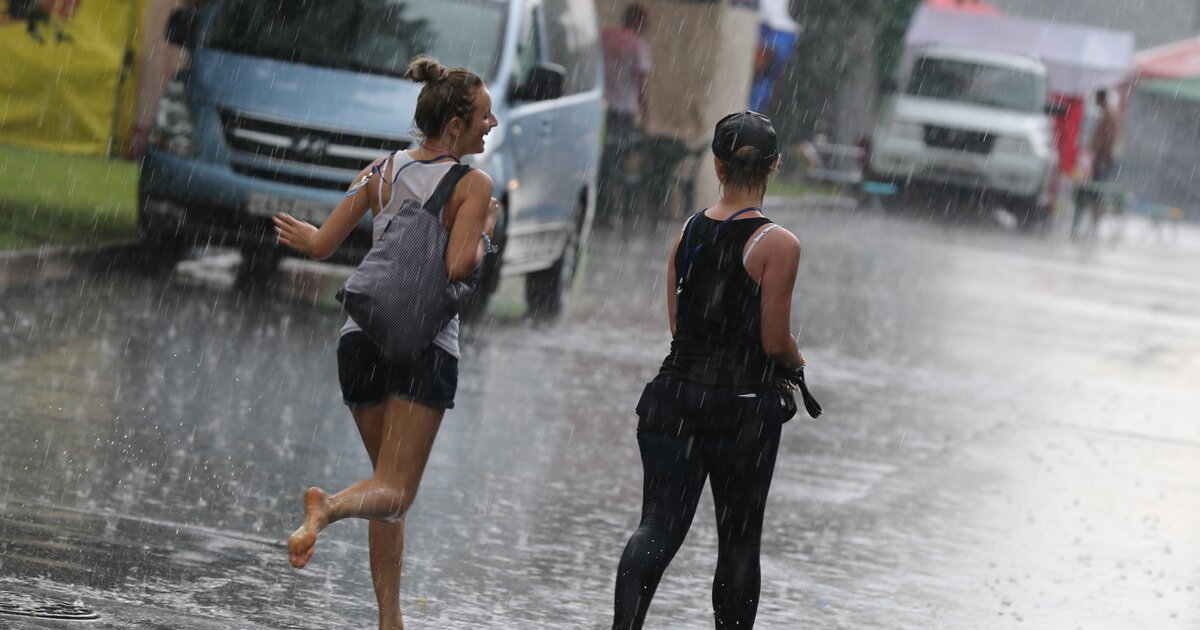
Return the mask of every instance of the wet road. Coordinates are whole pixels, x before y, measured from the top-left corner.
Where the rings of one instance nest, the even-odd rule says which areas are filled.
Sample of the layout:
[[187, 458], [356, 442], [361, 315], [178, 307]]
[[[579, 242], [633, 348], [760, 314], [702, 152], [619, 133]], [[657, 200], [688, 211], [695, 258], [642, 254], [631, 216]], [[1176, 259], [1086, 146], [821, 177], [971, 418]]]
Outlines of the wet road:
[[[805, 243], [794, 313], [814, 389], [828, 412], [819, 421], [797, 418], [786, 426], [765, 531], [761, 628], [1179, 628], [1200, 628], [1200, 394], [1200, 235], [1188, 229], [1156, 237], [1145, 224], [1131, 224], [1122, 237], [1073, 243], [1060, 234], [1020, 235], [979, 220], [953, 224], [873, 211], [778, 208], [769, 213]], [[250, 295], [228, 289], [228, 260], [186, 264], [174, 277], [153, 279], [129, 271], [0, 291], [0, 609], [47, 600], [78, 603], [99, 613], [99, 621], [53, 623], [0, 614], [0, 628], [374, 628], [374, 600], [366, 568], [366, 525], [340, 522], [327, 531], [308, 570], [290, 569], [282, 539], [298, 524], [303, 486], [342, 487], [370, 471], [337, 387], [333, 343], [342, 317], [328, 304], [336, 281], [309, 265], [291, 266], [285, 295]], [[467, 329], [457, 407], [443, 424], [410, 525], [403, 604], [411, 628], [607, 628], [616, 561], [638, 518], [641, 478], [631, 413], [643, 382], [653, 375], [670, 342], [661, 301], [666, 232], [597, 233], [571, 307], [557, 323], [521, 319], [518, 287], [507, 282], [489, 318]], [[711, 628], [708, 592], [716, 549], [713, 508], [703, 502], [690, 536], [658, 591], [649, 628]]]

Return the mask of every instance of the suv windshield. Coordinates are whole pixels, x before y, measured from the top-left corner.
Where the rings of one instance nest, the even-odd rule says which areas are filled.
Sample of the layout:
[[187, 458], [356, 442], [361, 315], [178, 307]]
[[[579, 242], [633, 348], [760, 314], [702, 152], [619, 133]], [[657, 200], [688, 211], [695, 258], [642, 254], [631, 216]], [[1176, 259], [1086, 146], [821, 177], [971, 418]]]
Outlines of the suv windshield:
[[208, 47], [241, 54], [326, 67], [394, 76], [402, 76], [412, 58], [421, 53], [429, 54], [448, 67], [463, 66], [489, 79], [494, 75], [499, 58], [506, 14], [505, 3], [496, 0], [287, 0], [282, 2], [261, 0], [229, 0], [220, 6], [207, 42]]
[[923, 57], [917, 61], [908, 85], [907, 93], [914, 96], [971, 103], [997, 108], [1027, 112], [1040, 111], [1037, 76], [1030, 72], [995, 66], [983, 65], [964, 61]]

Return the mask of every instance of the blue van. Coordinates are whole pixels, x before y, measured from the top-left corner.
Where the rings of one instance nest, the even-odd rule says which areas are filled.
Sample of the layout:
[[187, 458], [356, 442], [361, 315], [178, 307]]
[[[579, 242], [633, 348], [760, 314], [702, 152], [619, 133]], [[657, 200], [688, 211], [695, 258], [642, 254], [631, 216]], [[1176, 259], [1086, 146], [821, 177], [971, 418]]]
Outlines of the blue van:
[[[471, 157], [472, 164], [492, 175], [503, 211], [496, 235], [503, 253], [489, 258], [477, 308], [496, 287], [500, 275], [526, 275], [526, 296], [531, 309], [553, 313], [561, 308], [592, 223], [602, 126], [601, 61], [593, 0], [298, 0], [294, 2], [219, 0], [196, 10], [179, 10], [171, 16], [166, 39], [190, 50], [190, 61], [165, 90], [145, 152], [139, 186], [139, 225], [145, 245], [169, 259], [193, 245], [219, 244], [239, 247], [243, 254], [242, 274], [272, 274], [284, 253], [276, 244], [268, 217], [281, 210], [319, 225], [342, 198], [354, 174], [382, 154], [413, 146], [412, 118], [420, 86], [401, 78], [410, 60], [421, 52], [432, 55], [448, 66], [464, 66], [480, 74], [489, 86], [500, 126], [490, 133], [486, 153]], [[371, 245], [368, 216], [335, 256], [340, 262], [356, 263]]]

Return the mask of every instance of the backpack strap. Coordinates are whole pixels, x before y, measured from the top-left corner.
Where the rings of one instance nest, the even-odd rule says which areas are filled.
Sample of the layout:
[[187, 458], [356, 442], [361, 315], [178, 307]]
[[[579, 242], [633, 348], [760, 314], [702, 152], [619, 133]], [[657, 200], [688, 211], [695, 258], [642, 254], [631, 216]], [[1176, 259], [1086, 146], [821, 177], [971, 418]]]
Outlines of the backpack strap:
[[436, 218], [440, 219], [441, 210], [448, 201], [458, 183], [471, 169], [470, 165], [460, 163], [453, 165], [439, 183], [437, 187], [422, 207]]

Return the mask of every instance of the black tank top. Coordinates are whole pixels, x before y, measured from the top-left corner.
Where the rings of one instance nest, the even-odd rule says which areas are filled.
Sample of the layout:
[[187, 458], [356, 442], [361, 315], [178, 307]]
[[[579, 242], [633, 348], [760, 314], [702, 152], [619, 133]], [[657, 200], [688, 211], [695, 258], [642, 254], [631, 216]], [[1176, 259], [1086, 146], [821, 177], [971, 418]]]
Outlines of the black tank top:
[[708, 386], [728, 386], [755, 389], [770, 385], [773, 373], [773, 362], [762, 348], [760, 286], [743, 267], [743, 252], [747, 241], [761, 227], [772, 222], [766, 218], [753, 218], [730, 221], [716, 233], [721, 221], [709, 218], [702, 213], [692, 219], [691, 236], [684, 238], [693, 246], [704, 244], [687, 268], [687, 251], [682, 240], [676, 255], [675, 266], [677, 274], [687, 273], [676, 299], [676, 330], [669, 353], [660, 370], [659, 377], [676, 378]]

